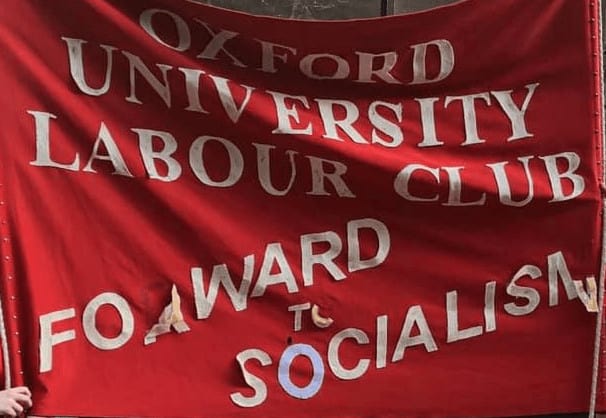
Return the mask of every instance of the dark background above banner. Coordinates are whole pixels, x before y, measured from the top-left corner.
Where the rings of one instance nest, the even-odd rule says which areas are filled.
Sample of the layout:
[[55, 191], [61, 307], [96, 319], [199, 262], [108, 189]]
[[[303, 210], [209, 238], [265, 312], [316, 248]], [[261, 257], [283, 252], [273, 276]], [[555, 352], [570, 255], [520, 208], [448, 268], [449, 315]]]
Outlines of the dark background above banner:
[[370, 0], [366, 1], [346, 0], [287, 0], [283, 1], [261, 0], [250, 1], [228, 0], [200, 0], [200, 2], [216, 6], [258, 14], [270, 15], [278, 17], [306, 19], [341, 19], [374, 17], [398, 13], [413, 12], [456, 2], [458, 0]]

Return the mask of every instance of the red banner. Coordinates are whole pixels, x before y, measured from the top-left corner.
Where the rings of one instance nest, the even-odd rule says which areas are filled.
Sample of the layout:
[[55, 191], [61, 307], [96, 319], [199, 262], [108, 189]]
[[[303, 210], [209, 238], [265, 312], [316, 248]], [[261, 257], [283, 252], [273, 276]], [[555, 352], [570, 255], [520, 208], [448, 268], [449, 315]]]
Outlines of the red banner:
[[31, 386], [37, 415], [175, 417], [436, 417], [507, 416], [586, 411], [590, 402], [595, 320], [595, 277], [599, 276], [601, 246], [599, 52], [594, 5], [588, 0], [470, 0], [424, 13], [359, 21], [313, 22], [256, 17], [205, 6], [191, 0], [4, 0], [0, 13], [0, 108], [0, 221], [4, 309], [13, 381]]

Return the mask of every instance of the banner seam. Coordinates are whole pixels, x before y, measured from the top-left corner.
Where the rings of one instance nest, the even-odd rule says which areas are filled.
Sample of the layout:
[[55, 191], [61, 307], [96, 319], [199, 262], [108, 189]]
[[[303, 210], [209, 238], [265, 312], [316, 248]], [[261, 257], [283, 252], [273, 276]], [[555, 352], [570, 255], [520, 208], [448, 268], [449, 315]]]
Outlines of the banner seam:
[[[7, 181], [7, 162], [6, 158], [0, 166], [0, 301], [0, 338], [2, 357], [2, 364], [4, 376], [4, 387], [8, 388], [22, 383], [24, 373], [22, 369], [20, 337], [17, 323], [18, 319], [18, 311], [16, 303], [15, 270], [12, 254], [12, 239], [9, 219]], [[14, 94], [13, 88], [10, 82], [3, 75], [0, 71], [0, 85], [5, 91], [5, 100], [10, 101]], [[4, 138], [2, 142], [1, 156], [9, 154], [4, 144], [11, 143]], [[10, 107], [13, 112], [16, 116], [16, 111]], [[5, 131], [1, 135], [6, 136]], [[9, 118], [12, 116], [4, 115]]]
[[[12, 387], [16, 380], [20, 385], [23, 379], [16, 377], [23, 375], [20, 358], [21, 352], [19, 341], [19, 334], [17, 324], [18, 317], [16, 303], [17, 299], [15, 289], [15, 271], [12, 253], [12, 241], [11, 237], [8, 217], [6, 185], [4, 183], [4, 179], [0, 179], [0, 232], [1, 248], [0, 253], [2, 258], [3, 289], [5, 293], [5, 297], [3, 301], [0, 300], [0, 337], [2, 340], [2, 348], [4, 372], [4, 384], [6, 388]], [[15, 373], [15, 379], [13, 379], [13, 373]]]
[[598, 162], [599, 183], [601, 190], [601, 213], [602, 232], [601, 237], [601, 256], [599, 270], [599, 280], [598, 301], [599, 311], [596, 322], [596, 330], [594, 344], [594, 354], [592, 372], [592, 382], [589, 413], [589, 418], [594, 418], [596, 414], [598, 395], [603, 397], [605, 386], [604, 371], [601, 366], [603, 353], [602, 343], [604, 323], [604, 305], [606, 254], [606, 214], [605, 210], [606, 202], [604, 194], [606, 187], [605, 183], [606, 175], [606, 141], [604, 137], [605, 130], [602, 106], [604, 91], [604, 70], [602, 60], [603, 49], [602, 40], [603, 23], [602, 18], [601, 0], [590, 1], [590, 30], [593, 66], [593, 71], [595, 83], [594, 87], [595, 91], [594, 112], [595, 120], [594, 133], [596, 137]]

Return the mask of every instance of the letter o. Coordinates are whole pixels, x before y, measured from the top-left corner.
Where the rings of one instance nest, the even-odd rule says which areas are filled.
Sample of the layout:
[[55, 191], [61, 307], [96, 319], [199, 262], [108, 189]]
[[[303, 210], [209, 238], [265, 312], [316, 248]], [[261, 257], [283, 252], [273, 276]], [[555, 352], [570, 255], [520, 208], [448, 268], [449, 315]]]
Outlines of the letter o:
[[[191, 44], [191, 35], [187, 23], [178, 15], [169, 11], [160, 9], [147, 9], [141, 13], [139, 20], [140, 25], [145, 31], [149, 35], [156, 41], [165, 46], [174, 50], [182, 52], [190, 48]], [[153, 16], [158, 13], [164, 14], [170, 17], [173, 21], [177, 30], [178, 38], [178, 45], [174, 46], [162, 40], [153, 27], [152, 21]]]
[[[121, 347], [129, 341], [134, 332], [134, 319], [127, 301], [122, 297], [115, 293], [106, 292], [97, 296], [90, 301], [85, 308], [83, 315], [83, 327], [86, 337], [91, 344], [102, 350], [114, 350]], [[113, 338], [108, 338], [100, 334], [96, 326], [96, 315], [99, 308], [104, 305], [111, 305], [116, 309], [121, 318], [122, 324], [122, 328], [120, 334]]]
[[[305, 56], [300, 62], [299, 66], [302, 73], [308, 77], [314, 79], [346, 79], [350, 73], [350, 67], [347, 61], [341, 57], [335, 55], [323, 53], [325, 54], [313, 54]], [[314, 73], [313, 67], [316, 60], [326, 58], [336, 62], [336, 71], [331, 75], [322, 75]]]
[[[278, 371], [278, 379], [281, 386], [290, 396], [299, 399], [309, 399], [316, 395], [321, 388], [325, 373], [323, 361], [319, 353], [311, 346], [307, 344], [295, 344], [288, 347], [283, 353], [280, 359]], [[313, 370], [313, 375], [311, 381], [307, 386], [303, 387], [296, 386], [292, 381], [290, 377], [290, 367], [295, 358], [301, 355], [307, 357], [311, 362]]]
[[[234, 185], [242, 177], [244, 163], [243, 156], [237, 147], [231, 142], [220, 137], [202, 136], [196, 139], [192, 144], [190, 149], [189, 156], [190, 167], [198, 179], [205, 184], [210, 186], [226, 188]], [[230, 162], [230, 170], [227, 178], [222, 181], [215, 181], [210, 178], [204, 164], [202, 155], [205, 144], [210, 141], [216, 141], [223, 145], [228, 154]]]

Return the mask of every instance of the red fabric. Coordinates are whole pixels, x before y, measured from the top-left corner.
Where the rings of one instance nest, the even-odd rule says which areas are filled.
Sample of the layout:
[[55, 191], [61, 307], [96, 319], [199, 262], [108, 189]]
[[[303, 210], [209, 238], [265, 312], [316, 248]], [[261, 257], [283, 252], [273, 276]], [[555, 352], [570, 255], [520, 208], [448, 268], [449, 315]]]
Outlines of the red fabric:
[[[7, 309], [13, 375], [19, 379], [22, 359], [25, 382], [33, 388], [36, 415], [176, 417], [430, 417], [512, 416], [588, 410], [595, 318], [559, 284], [557, 303], [549, 305], [548, 267], [560, 254], [574, 280], [598, 274], [600, 249], [599, 128], [595, 54], [589, 0], [470, 0], [424, 13], [363, 21], [309, 22], [247, 16], [181, 0], [28, 0], [4, 0], [0, 13], [0, 107], [0, 173], [3, 201], [3, 302]], [[266, 259], [265, 277], [277, 281], [291, 273], [295, 283], [269, 285], [262, 296], [248, 298], [246, 308], [237, 312], [222, 287], [209, 318], [198, 320], [190, 269], [201, 267], [206, 290], [214, 266], [225, 264], [239, 288], [247, 255], [255, 257], [249, 294], [254, 292]], [[134, 318], [134, 332], [121, 348], [106, 350], [95, 347], [84, 332], [83, 315], [92, 300], [106, 291], [121, 296]], [[293, 398], [277, 378], [281, 355], [297, 344], [309, 344], [320, 356], [324, 370], [319, 391], [306, 400]], [[347, 266], [356, 255], [347, 237], [347, 224], [371, 218], [389, 230], [389, 251], [378, 265], [356, 270]], [[158, 181], [146, 169], [138, 143], [140, 129], [169, 132], [179, 145], [172, 156], [183, 170], [175, 181]], [[413, 45], [447, 39], [454, 50], [454, 67], [442, 81], [413, 83]], [[300, 236], [332, 231], [334, 263], [313, 266], [313, 283], [304, 283]], [[184, 319], [192, 331], [163, 335], [146, 347], [144, 338], [168, 303], [173, 282], [181, 295]], [[244, 367], [267, 385], [267, 396], [257, 407], [238, 407], [229, 395], [253, 396], [235, 357], [251, 347], [264, 351], [272, 362], [264, 367], [253, 358]], [[71, 74], [67, 40], [61, 38], [83, 39], [85, 80], [92, 90], [103, 88], [108, 51], [112, 51], [113, 67], [109, 91], [96, 97], [82, 91]], [[366, 334], [369, 343], [347, 339], [340, 346], [338, 359], [344, 368], [353, 369], [361, 359], [369, 360], [367, 372], [353, 380], [338, 379], [326, 353], [336, 334], [351, 327]], [[304, 75], [302, 60], [312, 54], [333, 54], [348, 64], [342, 80], [317, 80]], [[338, 126], [333, 140], [317, 99], [347, 100], [360, 113], [349, 131]], [[46, 314], [71, 309], [67, 318], [52, 323], [52, 334], [73, 330], [76, 338], [52, 346], [52, 369], [41, 372], [41, 337]], [[503, 203], [491, 164], [505, 163], [514, 201], [522, 201], [529, 191], [520, 157], [528, 157], [535, 196], [520, 208]], [[202, 135], [224, 138], [207, 142], [202, 159], [213, 182], [225, 183], [230, 166], [237, 181], [225, 188], [202, 182], [190, 166], [191, 145]], [[275, 189], [287, 190], [291, 178], [290, 151], [297, 171], [292, 186], [284, 196], [271, 195], [259, 184], [257, 151], [269, 144], [272, 179]], [[540, 302], [531, 312], [516, 317], [504, 307], [526, 306], [529, 301], [507, 287], [527, 264], [541, 273], [535, 280], [525, 276], [513, 284], [538, 291]], [[375, 75], [364, 83], [359, 62], [364, 53], [398, 57], [388, 73], [401, 84]], [[239, 107], [249, 86], [255, 88], [245, 109], [235, 122], [224, 109], [211, 76], [226, 78]], [[161, 83], [165, 64], [171, 106], [134, 70], [134, 97], [128, 68], [135, 55]], [[513, 124], [496, 97], [511, 97], [519, 110], [537, 82], [523, 118], [528, 135], [511, 141]], [[124, 325], [114, 308], [104, 304], [97, 312], [95, 329], [108, 340], [115, 339]], [[142, 29], [140, 15], [151, 8], [171, 12], [187, 23], [190, 42], [179, 34], [166, 12], [157, 12], [152, 25], [167, 48]], [[325, 329], [314, 326], [308, 310], [302, 313], [302, 330], [294, 331], [291, 306], [310, 302], [335, 321]], [[410, 345], [400, 361], [392, 361], [401, 335], [419, 336], [419, 318], [424, 318], [436, 346]], [[36, 117], [50, 113], [50, 158], [57, 166], [44, 165], [36, 146]], [[425, 147], [419, 99], [433, 98], [438, 145]], [[482, 334], [448, 343], [446, 299], [457, 291], [458, 329]], [[277, 105], [269, 91], [308, 98], [287, 100], [291, 128], [309, 133], [278, 133]], [[482, 94], [474, 103], [479, 141], [467, 139], [461, 95]], [[205, 112], [193, 111], [181, 68], [200, 70], [199, 101]], [[84, 170], [100, 134], [105, 138], [96, 155], [120, 154], [131, 176], [117, 173], [116, 162], [92, 159], [93, 172]], [[288, 375], [297, 388], [307, 387], [312, 376], [310, 362], [299, 355]], [[583, 190], [571, 199], [555, 199], [560, 184], [562, 196], [573, 196], [576, 188], [569, 178], [556, 177], [555, 187], [545, 168], [551, 157], [559, 174], [572, 170]], [[362, 259], [373, 259], [379, 246], [374, 230], [364, 227], [359, 234]], [[377, 322], [387, 318], [386, 367], [377, 367]], [[485, 319], [485, 290], [488, 282], [495, 282], [496, 330]], [[435, 44], [427, 49], [427, 79], [436, 78], [444, 67]], [[209, 33], [196, 19], [231, 38], [213, 60]], [[378, 129], [372, 105], [403, 136], [402, 144]], [[261, 40], [292, 48], [276, 47], [277, 58], [263, 68]], [[332, 58], [318, 59], [312, 71], [327, 77], [338, 69]], [[476, 202], [485, 192], [485, 203], [456, 207], [456, 187], [449, 187], [450, 180], [461, 174], [461, 202]], [[320, 165], [328, 174], [347, 168], [339, 177], [348, 191], [317, 175]], [[241, 176], [230, 163], [225, 146], [244, 161]], [[424, 165], [414, 173], [406, 195], [402, 169]], [[334, 106], [335, 119], [346, 118], [343, 102]], [[268, 246], [288, 264], [271, 263]], [[402, 331], [412, 312], [418, 313], [411, 330]], [[168, 175], [165, 164], [155, 159], [159, 177]], [[313, 245], [314, 255], [330, 249], [325, 242]], [[106, 150], [109, 134], [119, 151]], [[578, 167], [561, 155], [578, 156]], [[374, 71], [385, 63], [377, 57]]]

